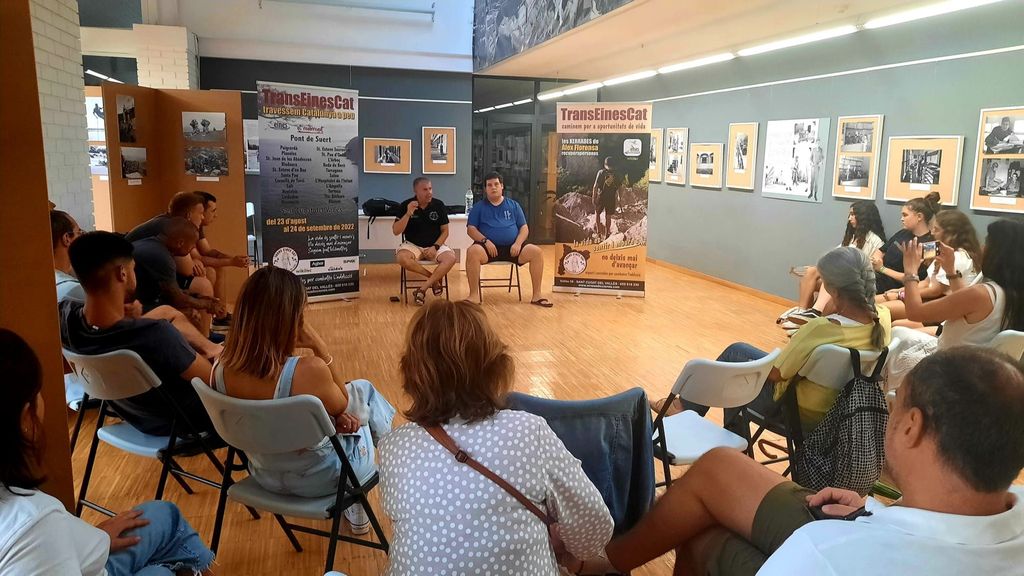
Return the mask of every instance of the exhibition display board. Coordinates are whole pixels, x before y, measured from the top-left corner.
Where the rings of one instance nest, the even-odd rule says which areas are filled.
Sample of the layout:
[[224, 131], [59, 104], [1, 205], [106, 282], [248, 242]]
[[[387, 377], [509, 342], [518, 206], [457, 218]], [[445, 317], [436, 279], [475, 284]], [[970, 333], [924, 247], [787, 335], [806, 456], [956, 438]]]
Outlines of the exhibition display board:
[[[169, 201], [179, 191], [206, 191], [217, 197], [217, 221], [203, 230], [211, 246], [227, 254], [245, 255], [248, 251], [244, 183], [244, 151], [240, 92], [156, 89], [117, 83], [103, 82], [102, 96], [109, 189], [110, 224], [113, 231], [124, 233], [155, 215], [166, 212]], [[225, 267], [224, 293], [228, 303], [232, 303], [248, 274], [247, 269]]]
[[359, 149], [358, 126], [358, 95], [357, 91], [265, 82], [258, 82], [259, 146], [263, 252], [272, 265], [290, 270], [301, 278], [311, 301], [329, 300], [359, 295], [358, 203], [358, 161], [354, 158]]
[[558, 157], [558, 177], [555, 236], [558, 262], [553, 289], [557, 292], [583, 292], [643, 297], [645, 292], [645, 272], [647, 248], [648, 176], [651, 165], [651, 105], [623, 103], [559, 103], [557, 107]]

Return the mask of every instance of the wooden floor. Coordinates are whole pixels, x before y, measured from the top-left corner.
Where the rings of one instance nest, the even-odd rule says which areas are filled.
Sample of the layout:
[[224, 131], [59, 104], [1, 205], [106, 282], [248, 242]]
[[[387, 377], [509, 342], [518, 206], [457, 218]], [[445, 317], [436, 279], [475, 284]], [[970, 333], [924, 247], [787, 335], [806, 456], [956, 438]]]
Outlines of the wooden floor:
[[[639, 385], [652, 397], [664, 397], [687, 359], [713, 358], [730, 343], [743, 340], [766, 350], [785, 345], [786, 338], [773, 322], [783, 305], [653, 264], [647, 267], [647, 297], [643, 299], [588, 295], [546, 294], [556, 305], [551, 310], [529, 305], [529, 273], [523, 268], [524, 304], [501, 289], [484, 290], [484, 306], [494, 326], [509, 345], [517, 362], [516, 389], [533, 395], [562, 399], [581, 399], [607, 396]], [[351, 302], [334, 302], [311, 305], [307, 318], [324, 336], [347, 378], [368, 378], [401, 410], [409, 404], [401, 392], [397, 372], [404, 331], [416, 307], [388, 301], [397, 292], [399, 271], [396, 265], [366, 265], [361, 280], [361, 298]], [[327, 546], [318, 537], [298, 535], [306, 551], [295, 553], [271, 516], [253, 521], [241, 507], [232, 503], [228, 510], [215, 573], [222, 575], [321, 574]], [[101, 445], [89, 497], [110, 509], [121, 510], [154, 496], [159, 464]], [[211, 488], [197, 487], [195, 495], [187, 495], [171, 481], [164, 498], [176, 502], [204, 538], [211, 536], [217, 493]], [[342, 543], [334, 568], [353, 576], [368, 576], [382, 573], [387, 561], [384, 553]], [[83, 472], [94, 420], [93, 411], [72, 460], [77, 480]], [[638, 576], [671, 575], [671, 557], [663, 557], [634, 572]], [[449, 276], [452, 298], [464, 298], [468, 292], [464, 275], [456, 270]], [[213, 474], [212, 466], [198, 457], [182, 460], [187, 469]], [[550, 288], [554, 251], [548, 246], [545, 286]], [[99, 522], [100, 515], [86, 511], [85, 519]], [[390, 536], [390, 524], [384, 519], [385, 529]], [[709, 415], [720, 420], [720, 412]], [[375, 493], [370, 502], [379, 503]]]

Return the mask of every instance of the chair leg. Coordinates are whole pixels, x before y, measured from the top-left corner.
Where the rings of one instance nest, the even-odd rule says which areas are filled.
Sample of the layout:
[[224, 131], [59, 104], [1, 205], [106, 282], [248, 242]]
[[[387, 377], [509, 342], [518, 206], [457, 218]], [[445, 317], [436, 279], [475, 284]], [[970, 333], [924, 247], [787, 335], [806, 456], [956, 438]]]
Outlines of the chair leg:
[[229, 447], [227, 458], [224, 468], [217, 508], [215, 515], [215, 521], [210, 549], [216, 554], [219, 543], [227, 500], [228, 494], [228, 489], [232, 483], [231, 474], [231, 469], [234, 459], [234, 449]]
[[294, 533], [284, 519], [282, 515], [278, 514], [274, 514], [274, 516], [280, 526], [286, 535], [296, 552], [301, 552], [303, 551], [302, 547], [296, 538]]
[[512, 279], [513, 281], [513, 274], [518, 268], [515, 263], [511, 263], [509, 267], [508, 290], [509, 295], [513, 286]]
[[245, 507], [250, 514], [253, 519], [257, 520], [261, 519], [261, 517], [258, 511], [254, 508], [250, 506], [245, 506]]
[[174, 448], [176, 443], [177, 417], [172, 421], [171, 432], [168, 439], [168, 443], [160, 457], [162, 464], [161, 472], [155, 497], [155, 500], [161, 500], [166, 486], [166, 482], [172, 466]]
[[86, 410], [86, 405], [89, 400], [88, 394], [83, 394], [83, 397], [80, 403], [76, 420], [76, 422], [70, 442], [70, 451], [73, 452], [75, 448], [82, 424], [84, 418], [84, 414]]
[[519, 266], [514, 266], [515, 273], [516, 279], [516, 285], [519, 301], [522, 302], [521, 279], [520, 281]]
[[407, 273], [405, 268], [400, 265], [400, 289], [402, 294], [403, 304], [408, 304], [407, 278]]
[[377, 518], [368, 501], [364, 496], [362, 504], [374, 531], [378, 538], [379, 542], [383, 545], [383, 549], [386, 554], [389, 553], [389, 545], [387, 539]]
[[194, 490], [189, 486], [184, 477], [180, 476], [174, 472], [179, 471], [184, 471], [182, 467], [175, 461], [171, 458], [171, 466], [169, 470], [170, 477], [176, 481], [188, 495], [194, 494]]
[[87, 489], [91, 476], [95, 460], [99, 442], [98, 430], [102, 427], [105, 419], [107, 408], [105, 400], [101, 405], [93, 436], [81, 487], [80, 488], [78, 500], [76, 507], [76, 516], [80, 517], [86, 500]]
[[336, 506], [334, 510], [334, 517], [332, 521], [332, 526], [324, 572], [330, 572], [333, 568], [338, 539], [340, 532], [341, 519], [344, 513], [344, 510]]

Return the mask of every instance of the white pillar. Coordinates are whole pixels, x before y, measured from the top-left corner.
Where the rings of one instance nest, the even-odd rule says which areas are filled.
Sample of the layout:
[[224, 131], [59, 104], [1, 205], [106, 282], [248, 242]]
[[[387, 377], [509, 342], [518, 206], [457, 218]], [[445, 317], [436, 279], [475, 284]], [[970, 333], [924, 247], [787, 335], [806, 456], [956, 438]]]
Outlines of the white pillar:
[[137, 63], [139, 85], [154, 88], [199, 89], [198, 64], [198, 52], [195, 37], [184, 27], [135, 24], [133, 28], [135, 56]]

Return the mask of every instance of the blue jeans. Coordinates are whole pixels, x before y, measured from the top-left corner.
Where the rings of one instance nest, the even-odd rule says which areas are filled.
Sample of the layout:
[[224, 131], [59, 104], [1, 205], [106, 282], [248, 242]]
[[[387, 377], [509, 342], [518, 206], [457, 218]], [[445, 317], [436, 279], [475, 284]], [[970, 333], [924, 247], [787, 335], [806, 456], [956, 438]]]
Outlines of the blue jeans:
[[135, 507], [143, 512], [142, 517], [149, 521], [148, 525], [133, 530], [127, 533], [142, 538], [136, 545], [113, 553], [109, 556], [105, 566], [109, 576], [174, 576], [179, 570], [190, 569], [197, 573], [208, 568], [215, 556], [204, 544], [199, 536], [183, 517], [175, 504], [164, 501], [150, 501]]
[[[766, 382], [757, 397], [745, 406], [724, 409], [724, 421], [726, 428], [738, 433], [745, 438], [749, 437], [749, 428], [744, 426], [730, 426], [735, 417], [743, 408], [748, 407], [767, 417], [775, 414], [778, 409], [778, 405], [774, 399], [774, 384]], [[768, 355], [764, 351], [745, 343], [734, 343], [725, 349], [716, 360], [722, 362], [746, 362], [760, 359]], [[702, 416], [706, 415], [709, 407], [684, 400], [681, 400], [684, 408], [698, 413]]]
[[340, 435], [343, 447], [357, 477], [363, 483], [378, 471], [375, 462], [375, 444], [392, 429], [392, 423], [396, 410], [376, 389], [370, 381], [363, 379], [357, 379], [346, 384], [352, 406], [349, 412], [365, 423], [356, 434]]

